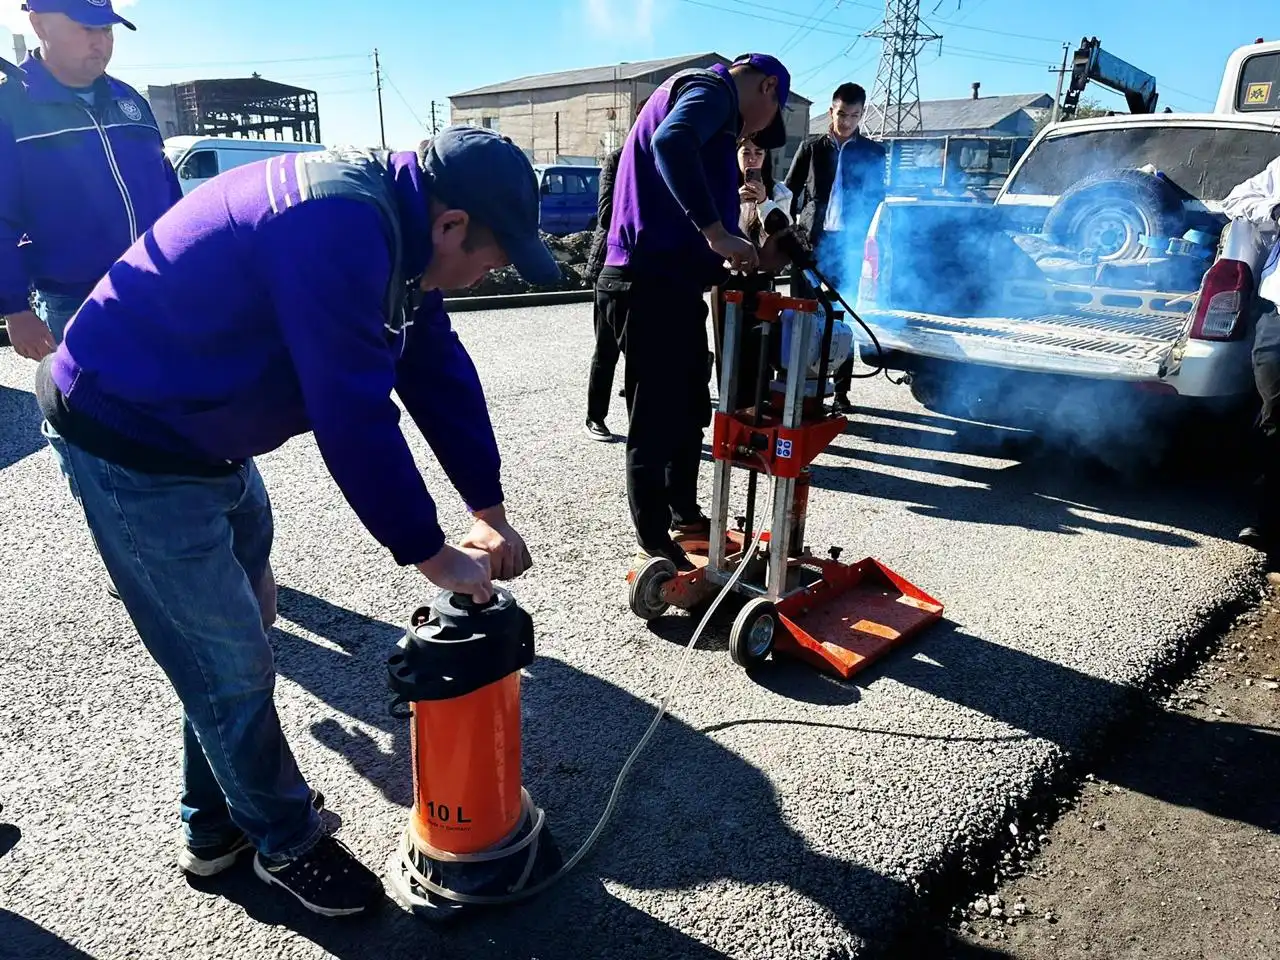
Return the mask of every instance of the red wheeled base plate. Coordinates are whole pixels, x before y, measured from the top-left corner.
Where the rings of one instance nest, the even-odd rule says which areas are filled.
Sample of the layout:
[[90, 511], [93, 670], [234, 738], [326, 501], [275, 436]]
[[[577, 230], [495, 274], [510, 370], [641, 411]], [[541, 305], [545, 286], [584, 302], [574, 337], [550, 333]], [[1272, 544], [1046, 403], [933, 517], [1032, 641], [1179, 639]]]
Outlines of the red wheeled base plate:
[[[875, 559], [867, 558], [854, 564], [806, 556], [794, 562], [816, 578], [805, 589], [777, 602], [780, 628], [775, 635], [774, 654], [788, 655], [845, 680], [943, 618], [944, 606]], [[679, 574], [662, 586], [661, 598], [670, 605], [688, 610], [712, 598], [720, 588], [704, 578], [708, 547], [707, 541], [690, 539], [680, 543], [697, 569]], [[743, 550], [742, 534], [730, 531], [726, 540], [729, 554]], [[631, 582], [639, 569], [635, 566], [627, 576]]]

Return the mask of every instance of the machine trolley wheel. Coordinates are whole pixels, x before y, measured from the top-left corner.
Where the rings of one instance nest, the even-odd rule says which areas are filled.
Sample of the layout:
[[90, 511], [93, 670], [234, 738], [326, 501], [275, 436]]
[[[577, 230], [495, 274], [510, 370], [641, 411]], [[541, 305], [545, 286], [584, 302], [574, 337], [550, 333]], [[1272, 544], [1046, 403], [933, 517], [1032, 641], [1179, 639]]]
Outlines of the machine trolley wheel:
[[729, 647], [732, 659], [739, 666], [750, 669], [763, 663], [772, 652], [778, 627], [778, 617], [774, 602], [764, 598], [754, 598], [747, 603], [739, 613], [731, 629]]
[[630, 586], [629, 602], [632, 612], [642, 620], [651, 621], [664, 614], [670, 606], [662, 597], [662, 588], [675, 577], [677, 572], [674, 563], [665, 557], [654, 557], [646, 562], [637, 572]]

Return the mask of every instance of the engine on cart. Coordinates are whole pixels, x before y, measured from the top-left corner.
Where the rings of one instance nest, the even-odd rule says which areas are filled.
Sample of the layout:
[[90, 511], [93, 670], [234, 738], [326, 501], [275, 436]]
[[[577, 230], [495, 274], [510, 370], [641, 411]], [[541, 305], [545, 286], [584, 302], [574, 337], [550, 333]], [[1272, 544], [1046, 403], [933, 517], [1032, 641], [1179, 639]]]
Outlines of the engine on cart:
[[[829, 320], [820, 311], [816, 336], [810, 338], [806, 358], [804, 396], [808, 398], [819, 396], [818, 379], [823, 375], [822, 346], [826, 341], [825, 328], [828, 322], [832, 326], [826, 368], [827, 378], [822, 387], [822, 397], [831, 396], [834, 392], [833, 374], [852, 354], [854, 339], [853, 329], [843, 318], [843, 312], [833, 311]], [[781, 336], [776, 338], [772, 360], [774, 368], [784, 372], [784, 376], [772, 382], [772, 389], [780, 393], [785, 389], [785, 373], [792, 350], [792, 339], [798, 327], [798, 311], [789, 309], [782, 312], [780, 318]]]

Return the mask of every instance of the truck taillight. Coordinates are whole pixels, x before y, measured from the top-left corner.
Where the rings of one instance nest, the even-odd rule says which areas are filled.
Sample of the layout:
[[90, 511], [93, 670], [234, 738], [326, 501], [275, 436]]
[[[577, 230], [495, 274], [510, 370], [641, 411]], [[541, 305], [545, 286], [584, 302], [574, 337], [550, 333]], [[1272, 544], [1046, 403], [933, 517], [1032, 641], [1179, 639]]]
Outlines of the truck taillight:
[[878, 244], [874, 235], [869, 235], [865, 243], [861, 277], [860, 296], [870, 301], [877, 300], [878, 286], [880, 276], [880, 260]]
[[1244, 319], [1253, 289], [1252, 271], [1248, 265], [1240, 261], [1224, 259], [1214, 264], [1206, 274], [1202, 285], [1190, 334], [1195, 339], [1222, 341], [1234, 340], [1243, 335], [1245, 326]]

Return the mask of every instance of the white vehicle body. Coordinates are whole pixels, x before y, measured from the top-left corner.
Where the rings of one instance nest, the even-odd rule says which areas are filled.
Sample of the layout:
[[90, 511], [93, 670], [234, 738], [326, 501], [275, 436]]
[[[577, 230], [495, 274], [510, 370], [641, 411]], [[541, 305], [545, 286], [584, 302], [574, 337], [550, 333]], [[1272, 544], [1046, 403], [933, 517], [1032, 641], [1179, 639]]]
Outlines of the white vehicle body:
[[318, 151], [326, 149], [322, 144], [221, 137], [178, 136], [165, 140], [165, 152], [177, 172], [185, 195], [219, 174], [233, 168], [278, 155]]
[[[890, 198], [877, 211], [868, 240], [858, 309], [888, 353], [889, 366], [925, 373], [967, 364], [1006, 371], [1135, 384], [1148, 392], [1227, 401], [1253, 393], [1250, 358], [1259, 276], [1276, 238], [1275, 232], [1223, 214], [1222, 202], [1233, 187], [1263, 170], [1280, 152], [1280, 42], [1245, 47], [1231, 57], [1216, 113], [1118, 116], [1061, 123], [1041, 131], [1012, 172], [992, 207], [977, 209], [968, 204]], [[1168, 180], [1184, 194], [1184, 215], [1219, 236], [1198, 288], [1123, 287], [1124, 271], [1111, 272], [1109, 282], [1076, 282], [1035, 269], [1018, 248], [1081, 177], [1115, 168], [1141, 170], [1146, 147], [1159, 167], [1172, 163]], [[956, 281], [983, 284], [982, 296], [948, 296]], [[876, 363], [875, 350], [863, 344], [863, 358]], [[1039, 190], [1040, 183], [1052, 183], [1059, 189]]]

